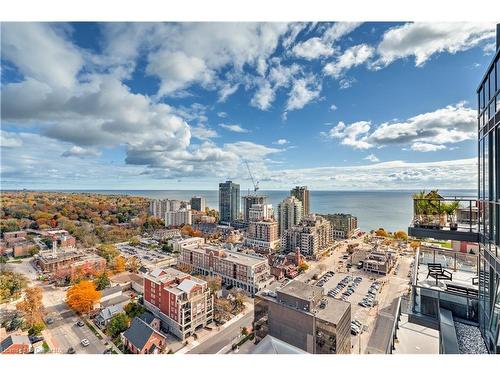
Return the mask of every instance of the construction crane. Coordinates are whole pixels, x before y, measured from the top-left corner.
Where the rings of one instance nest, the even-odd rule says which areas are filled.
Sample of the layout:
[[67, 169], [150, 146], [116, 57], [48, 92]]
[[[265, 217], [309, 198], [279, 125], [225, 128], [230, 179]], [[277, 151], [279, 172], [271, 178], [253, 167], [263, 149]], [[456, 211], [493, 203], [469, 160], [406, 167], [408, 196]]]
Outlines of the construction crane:
[[244, 161], [248, 170], [252, 183], [254, 187], [254, 192], [257, 192], [259, 189], [259, 181], [255, 181], [255, 180], [251, 172], [249, 165], [247, 161]]

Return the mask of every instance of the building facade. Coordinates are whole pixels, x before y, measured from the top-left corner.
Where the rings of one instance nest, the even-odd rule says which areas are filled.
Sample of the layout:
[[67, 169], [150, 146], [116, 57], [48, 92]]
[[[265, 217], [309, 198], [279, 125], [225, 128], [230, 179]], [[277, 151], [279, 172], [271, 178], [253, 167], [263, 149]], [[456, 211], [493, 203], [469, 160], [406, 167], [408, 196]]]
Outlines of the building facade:
[[285, 253], [293, 252], [298, 248], [303, 256], [310, 258], [318, 259], [322, 253], [328, 250], [332, 243], [331, 226], [330, 222], [320, 216], [312, 214], [304, 218], [299, 225], [294, 226], [283, 233], [281, 237], [281, 251]]
[[192, 213], [191, 209], [182, 208], [176, 211], [167, 211], [164, 218], [166, 227], [174, 226], [191, 225], [192, 223]]
[[270, 220], [252, 221], [250, 222], [244, 242], [246, 246], [264, 250], [265, 251], [271, 251], [277, 248], [280, 242], [280, 238], [278, 232], [278, 224], [275, 220], [269, 219]]
[[219, 184], [219, 222], [230, 225], [234, 221], [238, 218], [240, 210], [240, 185], [236, 184], [231, 181], [227, 181]]
[[479, 174], [479, 189], [478, 193], [480, 205], [479, 232], [480, 247], [479, 264], [479, 316], [480, 328], [489, 351], [493, 353], [500, 353], [500, 210], [500, 74], [500, 23], [497, 27], [497, 42], [495, 55], [485, 74], [477, 91], [478, 99], [478, 142], [479, 158], [478, 162]]
[[192, 210], [201, 211], [205, 211], [206, 207], [206, 201], [204, 196], [195, 196], [191, 198], [191, 208]]
[[147, 309], [160, 319], [164, 327], [171, 333], [181, 339], [184, 339], [194, 333], [196, 329], [206, 326], [212, 322], [213, 314], [213, 298], [206, 282], [202, 280], [195, 278], [190, 275], [172, 268], [162, 269], [157, 268], [144, 276], [144, 304]]
[[275, 292], [262, 291], [258, 293], [254, 301], [254, 324], [255, 342], [257, 343], [268, 335], [274, 337], [309, 353], [316, 354], [350, 354], [351, 348], [351, 336], [350, 332], [351, 318], [351, 303], [339, 300], [323, 295], [323, 288], [311, 285], [299, 281], [293, 280], [285, 286]]
[[332, 230], [332, 235], [334, 239], [346, 239], [351, 237], [355, 233], [358, 228], [358, 222], [357, 217], [350, 214], [337, 213], [333, 214], [323, 215], [324, 218], [331, 222]]
[[184, 201], [167, 199], [155, 199], [150, 201], [149, 210], [149, 214], [157, 218], [164, 220], [166, 212], [171, 211], [177, 211], [181, 209], [181, 208], [190, 209], [191, 207], [189, 203]]
[[250, 208], [248, 214], [248, 220], [249, 222], [254, 221], [258, 221], [272, 219], [274, 218], [274, 210], [271, 204], [253, 204]]
[[250, 210], [253, 206], [254, 205], [263, 205], [267, 202], [267, 197], [265, 196], [253, 195], [242, 196], [242, 208], [243, 218], [244, 222], [248, 223], [250, 220], [250, 213], [249, 215]]
[[303, 213], [302, 211], [303, 216], [308, 215], [310, 212], [310, 195], [307, 186], [297, 186], [290, 191], [290, 195], [298, 199], [302, 203]]
[[223, 284], [233, 286], [242, 289], [249, 295], [253, 295], [268, 285], [272, 280], [267, 258], [255, 256], [224, 249], [220, 247], [205, 245], [184, 246], [181, 250], [178, 263], [190, 266], [195, 271], [207, 276], [221, 276]]
[[285, 231], [299, 224], [302, 220], [303, 214], [302, 202], [295, 197], [286, 197], [282, 202], [278, 204], [278, 227], [279, 235], [282, 236]]

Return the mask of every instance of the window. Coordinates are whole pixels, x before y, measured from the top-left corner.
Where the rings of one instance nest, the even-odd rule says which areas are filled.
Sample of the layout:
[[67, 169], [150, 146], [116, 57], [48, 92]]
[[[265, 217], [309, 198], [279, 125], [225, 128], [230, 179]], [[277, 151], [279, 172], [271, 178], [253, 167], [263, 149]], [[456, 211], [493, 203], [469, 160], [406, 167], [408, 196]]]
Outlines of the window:
[[493, 97], [495, 92], [496, 92], [495, 81], [495, 66], [493, 66], [491, 71], [489, 75], [490, 87], [490, 98], [492, 98]]
[[479, 93], [479, 99], [478, 97], [479, 102], [479, 106], [480, 112], [484, 107], [484, 85], [482, 85], [480, 90]]

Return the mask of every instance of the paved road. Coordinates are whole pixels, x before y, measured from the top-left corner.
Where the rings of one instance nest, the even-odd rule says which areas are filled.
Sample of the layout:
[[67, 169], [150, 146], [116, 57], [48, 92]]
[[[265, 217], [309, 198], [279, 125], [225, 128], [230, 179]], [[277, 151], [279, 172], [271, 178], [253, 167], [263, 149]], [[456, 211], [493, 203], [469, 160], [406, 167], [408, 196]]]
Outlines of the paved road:
[[[52, 348], [55, 353], [66, 353], [69, 348], [73, 347], [77, 353], [98, 354], [103, 353], [106, 348], [102, 341], [95, 336], [95, 335], [87, 326], [79, 327], [76, 324], [79, 318], [67, 305], [64, 301], [65, 290], [61, 288], [55, 288], [51, 286], [44, 286], [44, 304], [47, 309], [47, 315], [54, 319], [54, 323], [48, 325], [44, 333], [50, 342], [49, 346]], [[90, 345], [86, 347], [81, 346], [81, 340], [85, 338], [89, 340]]]
[[223, 353], [226, 349], [229, 350], [233, 341], [236, 342], [235, 338], [241, 334], [241, 329], [246, 326], [247, 327], [251, 325], [253, 320], [253, 310], [251, 310], [237, 321], [224, 329], [216, 335], [208, 339], [187, 353], [190, 354], [216, 354], [220, 352]]

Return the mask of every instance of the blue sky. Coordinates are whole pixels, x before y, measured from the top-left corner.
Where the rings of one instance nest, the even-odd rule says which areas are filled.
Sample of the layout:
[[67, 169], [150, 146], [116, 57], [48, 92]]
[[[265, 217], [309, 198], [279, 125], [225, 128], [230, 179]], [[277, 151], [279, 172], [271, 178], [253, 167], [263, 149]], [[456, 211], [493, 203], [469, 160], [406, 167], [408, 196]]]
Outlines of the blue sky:
[[218, 182], [229, 178], [241, 183], [245, 189], [251, 186], [244, 162], [248, 162], [262, 189], [286, 189], [298, 183], [321, 190], [358, 189], [476, 188], [476, 108], [475, 89], [494, 52], [494, 23], [371, 23], [78, 23], [3, 23], [1, 40], [2, 88], [1, 173], [2, 189], [216, 189]]

